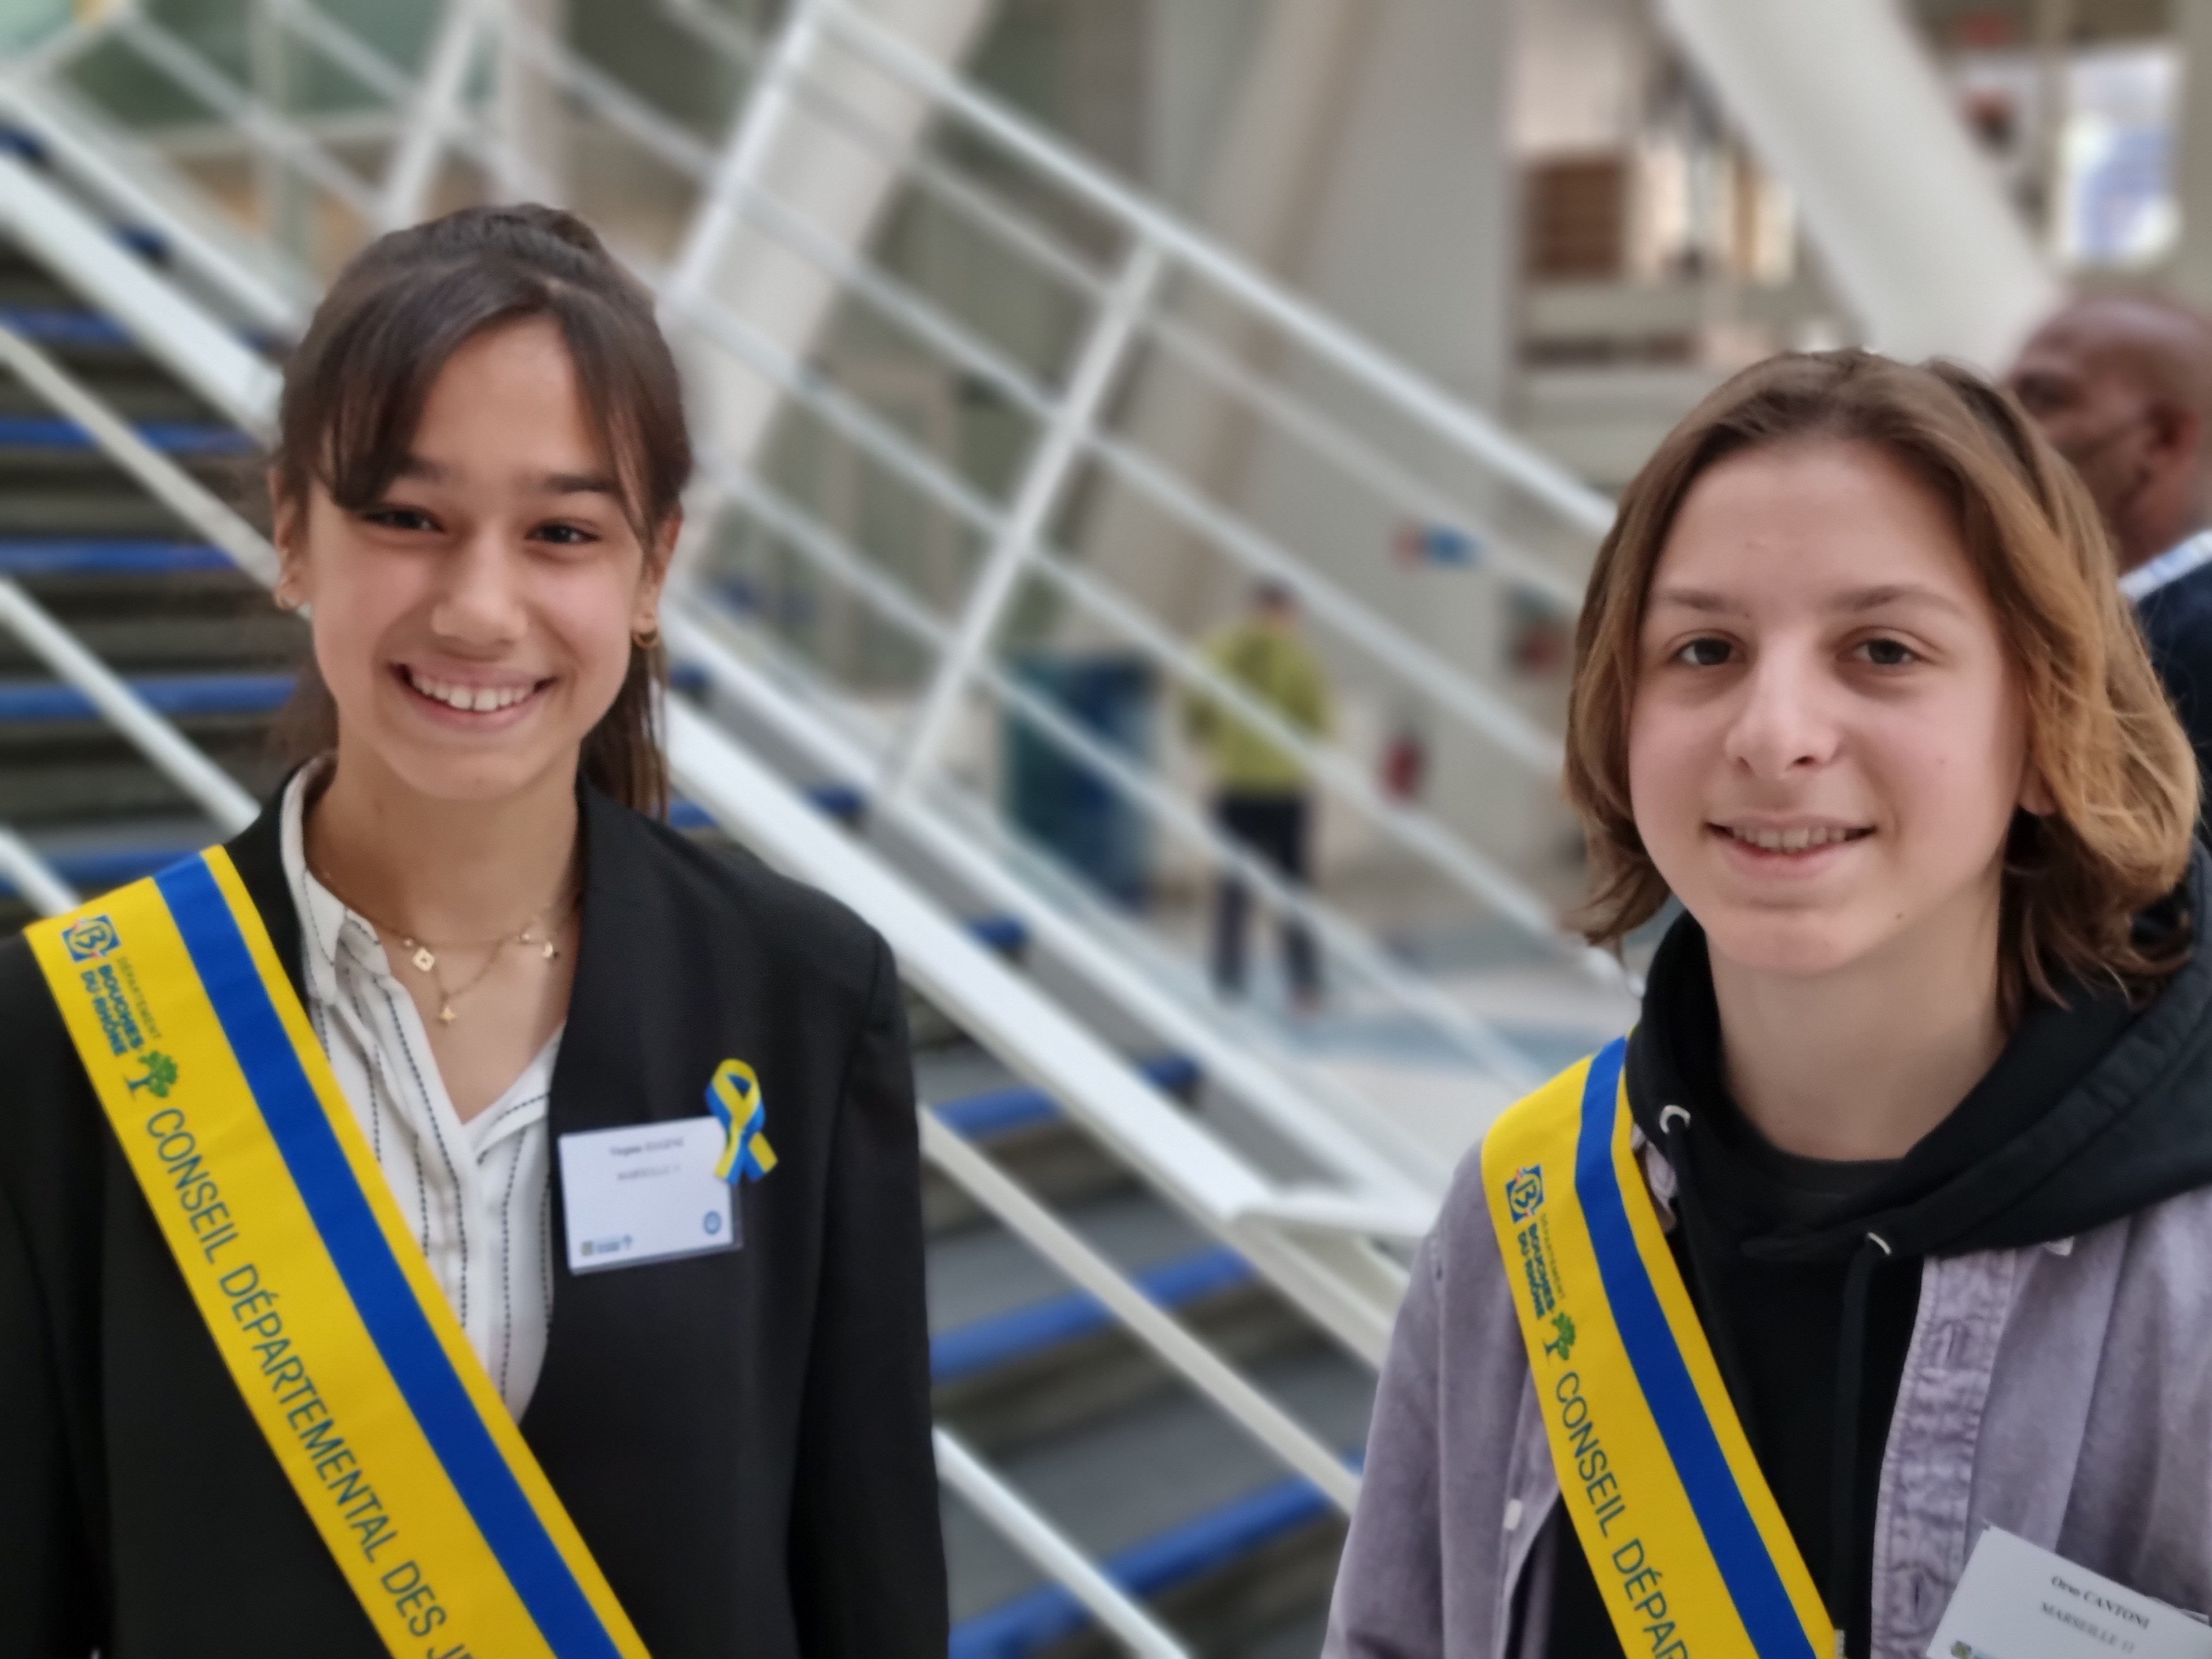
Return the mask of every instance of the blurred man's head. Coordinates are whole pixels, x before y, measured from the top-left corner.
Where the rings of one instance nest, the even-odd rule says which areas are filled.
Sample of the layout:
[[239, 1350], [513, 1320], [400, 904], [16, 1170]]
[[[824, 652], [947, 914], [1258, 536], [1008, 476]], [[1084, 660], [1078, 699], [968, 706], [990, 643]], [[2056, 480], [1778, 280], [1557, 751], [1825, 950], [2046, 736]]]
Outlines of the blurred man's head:
[[2124, 571], [2154, 557], [2212, 520], [2212, 321], [2185, 306], [2157, 298], [2111, 295], [2075, 301], [2044, 325], [2024, 347], [2007, 380], [2011, 389], [2087, 484], [2115, 539]]

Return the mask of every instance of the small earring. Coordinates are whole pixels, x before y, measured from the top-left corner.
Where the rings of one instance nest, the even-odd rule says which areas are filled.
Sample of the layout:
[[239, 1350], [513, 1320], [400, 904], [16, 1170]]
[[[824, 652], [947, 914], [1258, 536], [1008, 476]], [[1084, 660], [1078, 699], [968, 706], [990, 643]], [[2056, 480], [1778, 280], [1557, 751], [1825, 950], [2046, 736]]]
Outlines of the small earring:
[[280, 611], [289, 613], [295, 611], [298, 608], [299, 601], [283, 587], [280, 586], [272, 592], [274, 603]]
[[634, 645], [640, 650], [650, 651], [660, 643], [660, 631], [657, 622], [647, 629], [634, 631], [632, 636]]

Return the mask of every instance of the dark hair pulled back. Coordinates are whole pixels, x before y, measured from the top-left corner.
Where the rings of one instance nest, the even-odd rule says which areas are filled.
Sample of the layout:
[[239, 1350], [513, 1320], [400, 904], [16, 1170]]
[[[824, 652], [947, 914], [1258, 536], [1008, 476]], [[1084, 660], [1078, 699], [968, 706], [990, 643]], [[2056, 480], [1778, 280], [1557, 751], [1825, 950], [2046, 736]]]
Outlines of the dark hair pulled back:
[[[692, 465], [679, 377], [647, 290], [620, 267], [592, 230], [574, 216], [537, 204], [469, 208], [380, 238], [349, 261], [323, 299], [287, 366], [270, 477], [279, 512], [303, 514], [317, 483], [340, 508], [356, 512], [380, 498], [404, 464], [431, 387], [454, 352], [484, 331], [540, 317], [554, 323], [567, 343], [586, 416], [613, 470], [624, 514], [647, 556], [678, 507]], [[665, 813], [670, 787], [654, 714], [665, 665], [659, 647], [634, 645], [622, 690], [581, 747], [582, 777], [625, 805], [659, 816]], [[337, 742], [336, 706], [311, 658], [276, 730], [279, 746], [295, 763], [325, 752]]]

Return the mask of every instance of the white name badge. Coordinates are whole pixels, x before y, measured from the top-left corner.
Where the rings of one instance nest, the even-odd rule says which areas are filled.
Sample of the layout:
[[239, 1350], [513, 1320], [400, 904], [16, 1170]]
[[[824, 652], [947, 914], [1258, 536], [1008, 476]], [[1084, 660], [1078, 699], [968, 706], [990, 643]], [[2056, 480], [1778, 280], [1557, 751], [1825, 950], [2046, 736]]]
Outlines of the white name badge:
[[2212, 1626], [1992, 1526], [1981, 1534], [1926, 1654], [1928, 1659], [2212, 1659]]
[[557, 1143], [565, 1209], [568, 1267], [578, 1274], [739, 1247], [742, 1243], [739, 1212], [733, 1206], [732, 1185], [713, 1173], [727, 1137], [718, 1118], [708, 1116], [566, 1134]]

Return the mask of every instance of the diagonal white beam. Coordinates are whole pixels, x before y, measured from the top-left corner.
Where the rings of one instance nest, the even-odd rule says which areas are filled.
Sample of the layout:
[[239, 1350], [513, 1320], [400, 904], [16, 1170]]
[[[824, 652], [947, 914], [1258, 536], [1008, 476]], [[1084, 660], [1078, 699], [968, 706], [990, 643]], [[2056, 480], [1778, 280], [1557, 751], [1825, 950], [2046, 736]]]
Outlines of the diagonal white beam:
[[1942, 353], [1999, 368], [2030, 328], [2059, 301], [2060, 289], [1946, 97], [1927, 52], [1911, 34], [1904, 8], [1887, 0], [1660, 0], [1659, 13], [1765, 163], [1796, 194], [1813, 241], [1877, 348], [1907, 360]]

